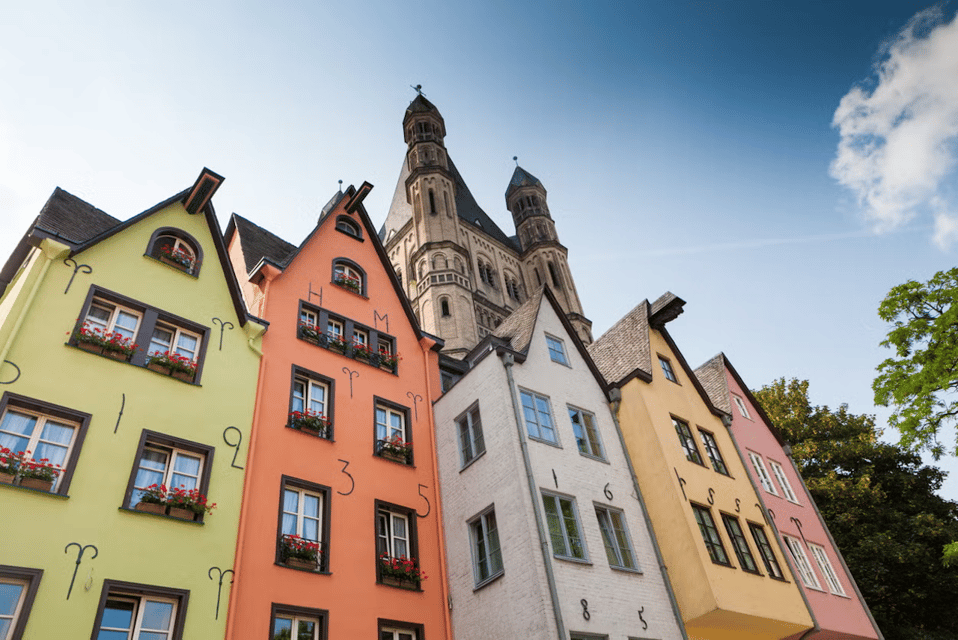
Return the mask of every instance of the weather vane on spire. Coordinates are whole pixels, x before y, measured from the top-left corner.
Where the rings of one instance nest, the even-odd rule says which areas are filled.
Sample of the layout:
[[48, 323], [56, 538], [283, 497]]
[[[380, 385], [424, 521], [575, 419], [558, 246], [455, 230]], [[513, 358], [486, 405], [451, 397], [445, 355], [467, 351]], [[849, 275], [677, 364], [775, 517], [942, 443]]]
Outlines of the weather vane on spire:
[[410, 87], [414, 89], [420, 96], [424, 96], [423, 92], [422, 91], [422, 84], [418, 84], [414, 86], [410, 85]]
[[518, 161], [517, 156], [513, 156], [513, 159], [516, 163], [517, 168], [518, 166]]

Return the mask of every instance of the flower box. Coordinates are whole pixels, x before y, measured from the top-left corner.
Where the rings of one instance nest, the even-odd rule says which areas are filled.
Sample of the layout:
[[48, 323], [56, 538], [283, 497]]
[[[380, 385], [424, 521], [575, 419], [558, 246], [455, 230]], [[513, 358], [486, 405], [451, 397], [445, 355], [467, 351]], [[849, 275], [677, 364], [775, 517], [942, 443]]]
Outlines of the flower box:
[[382, 450], [379, 455], [383, 458], [400, 463], [404, 464], [408, 464], [407, 457], [405, 454], [401, 454], [391, 451], [386, 450]]
[[16, 474], [5, 472], [0, 472], [0, 484], [6, 484], [13, 485], [16, 478]]
[[170, 375], [171, 372], [169, 367], [163, 365], [157, 362], [152, 362], [152, 361], [147, 364], [147, 368], [153, 371], [166, 375]]
[[379, 558], [380, 582], [392, 586], [413, 590], [419, 590], [422, 580], [426, 579], [426, 575], [417, 565], [415, 558], [408, 558], [404, 557], [394, 558], [383, 552]]
[[165, 256], [161, 256], [159, 260], [164, 263], [178, 269], [179, 270], [189, 272], [190, 267], [177, 261]]
[[103, 349], [102, 345], [89, 342], [81, 342], [83, 341], [77, 343], [77, 345], [80, 349], [85, 350], [92, 353], [99, 354], [103, 354]]
[[156, 514], [165, 516], [167, 508], [165, 504], [141, 502], [139, 502], [134, 507], [136, 511]]
[[47, 480], [36, 478], [27, 478], [25, 477], [20, 479], [20, 486], [45, 492], [50, 492], [54, 483], [52, 480]]
[[334, 277], [333, 284], [360, 295], [362, 294], [362, 286], [361, 282], [358, 278], [354, 278], [338, 272]]
[[103, 352], [108, 356], [116, 360], [123, 361], [125, 362], [129, 360], [130, 354], [120, 351], [107, 350]]
[[383, 575], [381, 579], [381, 584], [412, 590], [419, 590], [419, 585], [414, 582], [414, 581], [402, 578], [394, 577], [396, 576]]
[[195, 513], [192, 509], [170, 506], [169, 509], [169, 515], [172, 517], [184, 520], [193, 521], [195, 518]]
[[195, 374], [183, 371], [173, 371], [171, 376], [176, 379], [187, 382], [193, 382]]
[[292, 568], [314, 571], [316, 570], [316, 562], [313, 560], [309, 560], [304, 558], [292, 557], [288, 557], [284, 562], [285, 565]]

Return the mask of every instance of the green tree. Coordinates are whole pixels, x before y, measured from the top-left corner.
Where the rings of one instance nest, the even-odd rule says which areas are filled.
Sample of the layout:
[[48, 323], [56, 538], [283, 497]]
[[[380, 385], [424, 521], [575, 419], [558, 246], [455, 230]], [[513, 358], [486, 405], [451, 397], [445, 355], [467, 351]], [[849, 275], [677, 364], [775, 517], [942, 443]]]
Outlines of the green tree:
[[754, 393], [772, 421], [792, 447], [793, 455], [808, 487], [878, 623], [888, 640], [935, 640], [958, 637], [958, 617], [954, 616], [955, 595], [958, 591], [958, 568], [944, 566], [940, 560], [943, 546], [958, 538], [958, 505], [935, 495], [946, 475], [937, 468], [922, 465], [919, 456], [898, 446], [881, 442], [873, 416], [852, 414], [844, 404], [836, 410], [810, 404], [807, 381], [780, 379]]
[[879, 373], [873, 384], [876, 404], [894, 408], [888, 423], [901, 433], [901, 445], [913, 450], [927, 448], [937, 460], [944, 453], [958, 454], [958, 440], [947, 447], [937, 440], [942, 430], [958, 419], [958, 344], [958, 268], [936, 273], [927, 283], [909, 281], [891, 289], [878, 308], [879, 317], [893, 325], [882, 345], [894, 349], [895, 356], [887, 359], [878, 366]]

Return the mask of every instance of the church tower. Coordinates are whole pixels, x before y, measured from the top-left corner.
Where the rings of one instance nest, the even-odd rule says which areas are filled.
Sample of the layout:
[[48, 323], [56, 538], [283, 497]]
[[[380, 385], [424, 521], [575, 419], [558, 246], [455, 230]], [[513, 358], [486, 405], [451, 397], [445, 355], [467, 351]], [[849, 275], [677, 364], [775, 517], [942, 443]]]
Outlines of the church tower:
[[512, 214], [521, 250], [520, 258], [523, 265], [525, 280], [530, 289], [546, 284], [550, 287], [577, 333], [578, 337], [587, 345], [592, 343], [591, 322], [583, 315], [581, 305], [568, 264], [568, 249], [559, 242], [554, 222], [548, 210], [546, 189], [538, 179], [517, 165], [505, 194], [506, 204]]

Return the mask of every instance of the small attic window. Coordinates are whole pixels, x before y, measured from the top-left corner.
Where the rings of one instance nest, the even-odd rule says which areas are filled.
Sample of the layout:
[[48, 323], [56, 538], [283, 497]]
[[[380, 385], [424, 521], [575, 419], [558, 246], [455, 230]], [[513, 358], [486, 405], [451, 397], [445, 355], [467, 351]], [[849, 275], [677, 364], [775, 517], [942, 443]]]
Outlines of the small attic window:
[[360, 240], [362, 240], [362, 235], [361, 230], [358, 224], [347, 216], [341, 215], [336, 218], [336, 229], [341, 232]]
[[198, 242], [191, 236], [182, 230], [173, 228], [159, 228], [152, 234], [146, 254], [170, 266], [193, 276], [198, 275], [202, 260], [202, 251]]
[[475, 223], [478, 227], [483, 228], [483, 226], [481, 221], [479, 218], [475, 218]]

